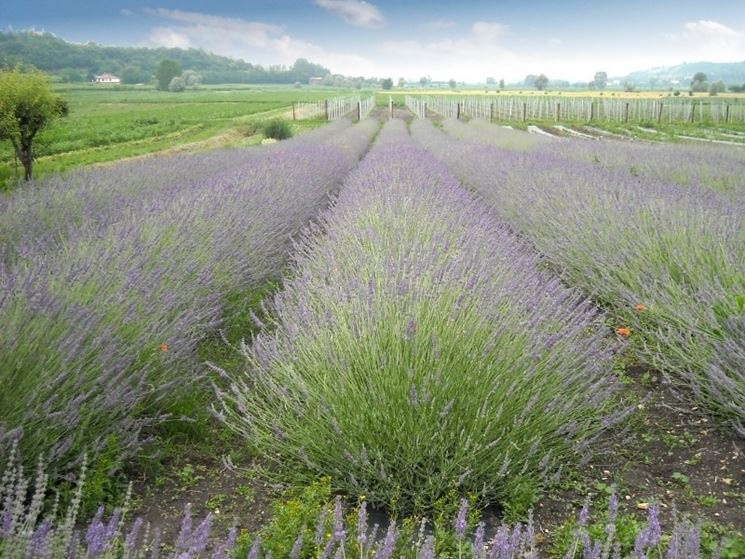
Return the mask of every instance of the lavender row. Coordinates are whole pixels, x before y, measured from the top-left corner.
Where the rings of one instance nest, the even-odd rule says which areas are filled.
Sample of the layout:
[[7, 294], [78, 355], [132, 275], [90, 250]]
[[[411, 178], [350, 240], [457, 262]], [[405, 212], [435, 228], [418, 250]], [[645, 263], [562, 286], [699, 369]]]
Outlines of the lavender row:
[[687, 186], [706, 187], [721, 191], [737, 190], [745, 187], [745, 149], [725, 146], [674, 144], [656, 142], [612, 140], [608, 139], [596, 140], [572, 138], [554, 138], [507, 129], [475, 118], [467, 124], [453, 119], [447, 119], [444, 123], [445, 130], [454, 136], [469, 142], [489, 143], [509, 150], [521, 150], [532, 149], [548, 154], [627, 173], [633, 176], [674, 183]]
[[[318, 214], [354, 166], [379, 126], [367, 120], [338, 134], [335, 141], [354, 148], [325, 144], [294, 143], [269, 151], [250, 165], [225, 171], [174, 197], [153, 200], [136, 212], [124, 212], [116, 222], [101, 229], [81, 230], [55, 252], [39, 256], [0, 275], [0, 383], [0, 444], [20, 437], [24, 457], [43, 453], [54, 467], [62, 467], [86, 450], [92, 455], [105, 452], [128, 455], [143, 442], [142, 432], [164, 418], [164, 398], [171, 400], [203, 375], [195, 357], [196, 345], [220, 325], [225, 297], [256, 286], [282, 273], [294, 237]], [[190, 162], [199, 166], [201, 157]]]
[[0, 197], [0, 267], [9, 265], [20, 259], [30, 259], [36, 255], [58, 250], [72, 235], [95, 234], [128, 214], [135, 215], [146, 211], [155, 203], [163, 204], [192, 192], [207, 188], [213, 180], [218, 181], [241, 172], [249, 173], [255, 163], [291, 146], [325, 144], [351, 125], [351, 121], [343, 120], [278, 144], [247, 149], [226, 149], [200, 154], [145, 158], [104, 167], [89, 167], [35, 181], [7, 196]]
[[[33, 485], [11, 456], [0, 482], [0, 553], [5, 557], [23, 557], [27, 559], [73, 559], [77, 557], [97, 558], [154, 559], [161, 557], [184, 559], [244, 557], [259, 559], [274, 557], [301, 559], [338, 557], [388, 559], [430, 559], [454, 557], [476, 559], [534, 559], [549, 555], [541, 552], [531, 513], [526, 524], [488, 526], [473, 513], [469, 501], [463, 498], [453, 517], [430, 522], [425, 518], [398, 524], [391, 520], [386, 527], [371, 523], [367, 500], [360, 499], [355, 507], [345, 507], [339, 496], [332, 503], [326, 497], [319, 506], [314, 504], [311, 519], [293, 518], [276, 506], [280, 513], [256, 533], [250, 534], [234, 525], [225, 535], [218, 533], [212, 513], [200, 520], [193, 518], [191, 504], [186, 505], [178, 534], [166, 543], [158, 526], [145, 523], [141, 517], [128, 522], [128, 499], [107, 518], [101, 506], [91, 520], [79, 518], [79, 508], [85, 483], [85, 463], [71, 502], [62, 515], [46, 501], [47, 477], [40, 462]], [[587, 559], [642, 559], [665, 556], [669, 559], [696, 559], [720, 557], [727, 544], [725, 539], [708, 554], [700, 525], [676, 517], [671, 534], [665, 534], [660, 524], [658, 504], [650, 505], [647, 521], [633, 536], [633, 547], [621, 541], [618, 500], [614, 492], [610, 497], [601, 538], [594, 539], [588, 500], [580, 512], [574, 533], [564, 557], [568, 559], [581, 556]]]
[[604, 430], [624, 415], [612, 405], [615, 384], [610, 366], [614, 343], [608, 340], [602, 317], [587, 300], [542, 271], [540, 259], [464, 189], [442, 163], [413, 144], [403, 123], [394, 120], [383, 129], [372, 151], [346, 183], [333, 210], [297, 244], [295, 270], [273, 302], [272, 323], [245, 351], [247, 365], [244, 371], [222, 372], [231, 379], [231, 392], [220, 393], [225, 421], [257, 445], [267, 459], [276, 462], [276, 475], [299, 486], [327, 474], [341, 492], [366, 495], [373, 505], [396, 505], [405, 510], [427, 509], [451, 490], [477, 494], [483, 503], [499, 501], [511, 511], [522, 511], [563, 468], [588, 457]]
[[739, 433], [745, 436], [745, 234], [745, 200], [727, 197], [708, 189], [634, 177], [624, 172], [600, 168], [544, 153], [516, 153], [481, 144], [470, 144], [450, 138], [428, 123], [416, 121], [412, 126], [416, 138], [451, 167], [455, 173], [561, 269], [568, 282], [593, 296], [595, 300], [611, 308], [618, 334], [628, 337], [638, 355], [649, 364], [670, 373], [713, 412], [725, 415]]

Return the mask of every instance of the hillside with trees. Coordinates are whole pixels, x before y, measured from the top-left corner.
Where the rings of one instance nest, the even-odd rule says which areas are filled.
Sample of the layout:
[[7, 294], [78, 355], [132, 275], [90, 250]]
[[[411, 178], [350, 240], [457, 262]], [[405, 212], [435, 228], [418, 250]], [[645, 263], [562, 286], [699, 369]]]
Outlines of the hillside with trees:
[[0, 32], [0, 67], [13, 67], [19, 64], [29, 64], [41, 70], [56, 75], [61, 81], [74, 82], [90, 81], [94, 75], [108, 72], [121, 77], [123, 83], [135, 84], [148, 82], [153, 79], [162, 60], [166, 59], [176, 61], [183, 69], [197, 72], [201, 77], [202, 83], [307, 83], [311, 77], [324, 77], [331, 74], [327, 68], [300, 58], [291, 66], [263, 66], [221, 56], [195, 49], [128, 47], [105, 46], [93, 43], [83, 44], [70, 43], [50, 33], [22, 32]]

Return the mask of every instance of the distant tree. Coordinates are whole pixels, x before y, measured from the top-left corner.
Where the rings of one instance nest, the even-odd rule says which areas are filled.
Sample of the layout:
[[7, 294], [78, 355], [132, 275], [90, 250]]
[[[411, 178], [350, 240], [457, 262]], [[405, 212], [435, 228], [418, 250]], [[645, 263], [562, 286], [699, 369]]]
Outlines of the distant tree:
[[183, 78], [187, 87], [195, 87], [202, 83], [202, 77], [196, 72], [192, 70], [187, 70], [183, 72], [181, 77]]
[[535, 78], [534, 84], [536, 88], [540, 91], [544, 90], [548, 84], [549, 80], [545, 74], [540, 74], [539, 76]]
[[77, 83], [85, 81], [85, 77], [79, 70], [73, 69], [65, 69], [61, 74], [61, 78], [63, 82], [68, 83]]
[[532, 74], [528, 74], [524, 80], [524, 85], [527, 87], [533, 87], [535, 86], [535, 82], [538, 76]]
[[428, 83], [428, 81], [429, 81], [427, 77], [421, 77], [419, 80], [421, 87], [425, 87]]
[[723, 81], [719, 80], [719, 81], [712, 83], [709, 88], [709, 96], [715, 96], [726, 91], [726, 87]]
[[158, 89], [165, 91], [168, 90], [170, 84], [174, 77], [181, 76], [182, 70], [181, 66], [177, 61], [166, 59], [161, 61], [156, 73], [156, 77], [158, 82]]
[[183, 77], [179, 76], [175, 76], [177, 77], [172, 78], [171, 82], [170, 82], [168, 87], [168, 91], [173, 92], [183, 92], [186, 88], [186, 83]]
[[452, 79], [450, 79], [448, 83], [450, 88], [453, 89], [455, 89], [456, 85], [456, 80]]
[[381, 86], [383, 90], [388, 90], [392, 89], [393, 85], [393, 80], [390, 78], [386, 78], [381, 82]]
[[627, 92], [634, 92], [635, 90], [635, 86], [634, 82], [629, 81], [625, 81], [627, 82], [624, 82], [624, 91]]
[[500, 79], [499, 82], [499, 87], [500, 89], [504, 89], [505, 87], [505, 83], [504, 79]]
[[38, 71], [24, 72], [17, 68], [13, 70], [0, 70], [0, 139], [8, 139], [14, 147], [16, 155], [24, 167], [24, 180], [29, 181], [32, 177], [32, 168], [34, 157], [33, 142], [37, 134], [53, 119], [68, 115], [68, 106], [65, 100], [51, 91], [47, 76]]
[[696, 92], [704, 92], [709, 89], [707, 83], [707, 77], [705, 73], [701, 72], [695, 73], [691, 82], [691, 91]]
[[405, 78], [401, 77], [398, 80], [398, 86], [399, 88], [403, 88], [405, 86], [406, 82]]
[[594, 86], [594, 88], [601, 90], [605, 89], [607, 85], [608, 79], [607, 72], [603, 71], [599, 71], [595, 73], [593, 81], [591, 82]]
[[150, 72], [144, 70], [138, 66], [126, 66], [121, 73], [121, 81], [125, 84], [136, 84], [149, 82], [151, 78]]
[[739, 86], [738, 85], [734, 85], [729, 87], [729, 90], [736, 93], [745, 92], [745, 84], [743, 84]]
[[486, 80], [486, 84], [489, 85], [493, 85], [497, 82], [496, 81], [493, 77], [487, 77]]

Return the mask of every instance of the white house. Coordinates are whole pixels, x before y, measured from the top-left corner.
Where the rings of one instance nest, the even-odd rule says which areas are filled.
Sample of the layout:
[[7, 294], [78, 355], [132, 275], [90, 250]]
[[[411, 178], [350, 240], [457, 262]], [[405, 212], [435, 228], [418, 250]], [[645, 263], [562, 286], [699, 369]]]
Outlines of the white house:
[[105, 73], [94, 77], [94, 82], [97, 83], [119, 84], [121, 81], [119, 77], [109, 73]]

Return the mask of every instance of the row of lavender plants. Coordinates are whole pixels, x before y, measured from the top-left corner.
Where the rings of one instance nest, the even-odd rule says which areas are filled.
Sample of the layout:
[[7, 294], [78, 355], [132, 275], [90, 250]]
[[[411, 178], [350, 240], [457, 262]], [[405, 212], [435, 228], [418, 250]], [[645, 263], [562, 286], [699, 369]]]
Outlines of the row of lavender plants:
[[470, 187], [557, 265], [571, 285], [577, 286], [611, 309], [618, 333], [628, 338], [643, 361], [670, 373], [693, 390], [688, 392], [707, 405], [709, 410], [727, 417], [736, 431], [745, 436], [745, 207], [743, 200], [692, 185], [688, 187], [603, 168], [542, 152], [516, 153], [486, 145], [455, 140], [422, 120], [412, 124], [413, 135], [446, 163]]
[[0, 267], [10, 265], [20, 260], [27, 260], [37, 255], [58, 250], [66, 244], [71, 235], [80, 235], [81, 231], [94, 234], [120, 219], [127, 214], [137, 214], [148, 210], [156, 202], [164, 203], [191, 191], [204, 188], [213, 177], [221, 175], [228, 169], [230, 173], [249, 172], [255, 161], [265, 158], [273, 151], [286, 149], [290, 145], [326, 142], [351, 125], [350, 120], [341, 120], [277, 145], [257, 147], [250, 149], [225, 149], [199, 154], [144, 158], [105, 167], [88, 167], [38, 180], [14, 191], [8, 196], [0, 195]]
[[337, 204], [323, 219], [320, 230], [312, 230], [297, 244], [295, 269], [272, 304], [271, 322], [245, 351], [246, 370], [221, 372], [230, 379], [231, 390], [220, 394], [224, 419], [256, 446], [272, 465], [268, 473], [297, 486], [330, 475], [337, 491], [365, 495], [371, 503], [407, 511], [426, 510], [451, 490], [478, 495], [482, 503], [499, 502], [514, 514], [524, 513], [543, 487], [559, 476], [563, 468], [589, 457], [607, 428], [624, 416], [613, 404], [612, 354], [616, 345], [592, 303], [541, 270], [541, 260], [463, 188], [443, 164], [413, 143], [402, 121], [388, 122], [372, 150], [344, 186]]
[[602, 535], [596, 535], [598, 522], [590, 524], [589, 500], [580, 512], [574, 533], [565, 553], [538, 547], [537, 531], [529, 513], [527, 524], [488, 526], [471, 510], [469, 500], [463, 499], [455, 515], [430, 522], [425, 518], [417, 521], [389, 522], [383, 527], [370, 521], [367, 501], [361, 500], [350, 510], [338, 496], [333, 502], [324, 501], [309, 510], [310, 518], [295, 518], [290, 522], [275, 519], [253, 534], [239, 535], [238, 518], [224, 537], [214, 527], [215, 518], [211, 513], [197, 522], [192, 516], [191, 504], [186, 505], [178, 534], [164, 542], [159, 527], [144, 522], [142, 518], [128, 519], [128, 499], [107, 518], [102, 505], [92, 519], [85, 521], [79, 517], [85, 479], [85, 461], [72, 500], [65, 510], [59, 511], [56, 503], [50, 504], [47, 498], [48, 479], [40, 462], [33, 483], [16, 461], [13, 448], [0, 482], [0, 557], [11, 559], [74, 559], [79, 557], [110, 559], [157, 559], [161, 557], [180, 559], [246, 557], [250, 559], [291, 558], [428, 559], [457, 557], [461, 559], [536, 559], [541, 556], [594, 559], [646, 559], [650, 558], [685, 559], [718, 558], [728, 544], [715, 545], [711, 553], [706, 553], [700, 525], [676, 518], [671, 534], [663, 534], [657, 504], [649, 508], [647, 523], [635, 535], [632, 543], [618, 533], [619, 507], [615, 493], [610, 496], [607, 513], [601, 517]]
[[[490, 143], [509, 150], [524, 150], [531, 149], [616, 170], [624, 171], [634, 176], [666, 181], [688, 186], [706, 187], [721, 191], [737, 190], [745, 187], [745, 149], [721, 146], [676, 144], [657, 142], [579, 139], [575, 138], [555, 138], [513, 130], [478, 119], [474, 119], [467, 123], [453, 119], [447, 119], [442, 125], [449, 134], [469, 142]], [[733, 193], [742, 196], [742, 191]]]
[[[224, 301], [231, 294], [254, 288], [281, 273], [289, 254], [293, 237], [315, 218], [367, 148], [379, 125], [373, 121], [364, 121], [319, 143], [293, 142], [249, 157], [250, 165], [241, 165], [242, 151], [231, 152], [236, 165], [182, 186], [177, 192], [167, 188], [132, 210], [110, 210], [117, 218], [71, 232], [54, 252], [43, 252], [0, 273], [0, 451], [18, 437], [24, 458], [43, 454], [56, 471], [77, 460], [84, 450], [93, 456], [104, 452], [124, 456], [137, 450], [152, 425], [167, 418], [163, 411], [204, 374], [194, 355], [198, 344], [215, 331], [223, 317]], [[195, 174], [204, 158], [180, 159], [183, 166], [194, 165]], [[78, 205], [70, 212], [78, 218]]]

